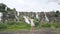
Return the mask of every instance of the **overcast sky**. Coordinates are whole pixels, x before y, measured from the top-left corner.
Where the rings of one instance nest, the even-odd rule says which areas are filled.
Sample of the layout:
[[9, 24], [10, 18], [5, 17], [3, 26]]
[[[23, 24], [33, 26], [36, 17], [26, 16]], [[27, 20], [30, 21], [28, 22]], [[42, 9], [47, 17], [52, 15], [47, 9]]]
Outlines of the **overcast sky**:
[[59, 3], [60, 1], [58, 0], [0, 0], [0, 3], [3, 3], [7, 5], [8, 7], [12, 8], [16, 8], [17, 11], [29, 11], [27, 12], [32, 11], [39, 11], [37, 12], [42, 11], [49, 11], [56, 10], [60, 10], [60, 6]]

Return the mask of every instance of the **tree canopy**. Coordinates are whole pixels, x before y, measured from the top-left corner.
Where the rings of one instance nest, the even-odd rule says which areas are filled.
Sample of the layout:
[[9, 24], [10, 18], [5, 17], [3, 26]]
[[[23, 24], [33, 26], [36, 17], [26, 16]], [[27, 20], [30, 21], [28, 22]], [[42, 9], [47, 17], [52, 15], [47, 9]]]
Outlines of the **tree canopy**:
[[[15, 8], [11, 9], [8, 7], [7, 6], [8, 5], [3, 4], [5, 3], [0, 3], [0, 12], [5, 13], [16, 14], [16, 9]], [[7, 7], [7, 12], [6, 10], [5, 12], [5, 8]]]

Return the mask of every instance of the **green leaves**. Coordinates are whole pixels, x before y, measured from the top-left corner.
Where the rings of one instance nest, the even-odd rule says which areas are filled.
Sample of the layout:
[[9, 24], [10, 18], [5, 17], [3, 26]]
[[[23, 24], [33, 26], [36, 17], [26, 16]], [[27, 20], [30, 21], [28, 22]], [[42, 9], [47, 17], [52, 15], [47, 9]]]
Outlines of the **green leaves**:
[[59, 10], [57, 10], [55, 16], [56, 17], [60, 16], [59, 15]]

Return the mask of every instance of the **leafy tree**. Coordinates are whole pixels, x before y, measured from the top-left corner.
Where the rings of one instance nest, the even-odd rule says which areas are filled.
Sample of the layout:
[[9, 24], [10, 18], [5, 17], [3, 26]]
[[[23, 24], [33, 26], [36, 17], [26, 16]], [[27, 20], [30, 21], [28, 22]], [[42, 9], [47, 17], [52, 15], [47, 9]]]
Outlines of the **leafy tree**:
[[59, 10], [57, 10], [56, 13], [59, 13]]
[[[16, 9], [15, 8], [11, 9], [5, 5], [6, 4], [0, 3], [0, 12], [4, 13], [3, 14], [2, 19], [3, 19], [3, 23], [7, 18], [7, 16], [5, 15], [10, 14], [9, 16], [13, 14], [14, 16], [16, 13]], [[7, 7], [7, 11], [5, 11], [5, 8]]]
[[5, 12], [5, 9], [6, 5], [2, 3], [0, 3], [0, 12], [4, 12], [2, 13], [7, 12], [6, 10]]
[[[0, 3], [0, 12], [5, 13], [11, 12], [9, 13], [15, 13], [13, 12], [17, 10], [15, 8], [11, 9], [4, 4], [2, 3]], [[7, 7], [7, 11], [5, 11], [5, 7]]]
[[56, 17], [60, 16], [59, 15], [59, 10], [57, 10], [55, 16]]
[[13, 15], [14, 14], [16, 14], [16, 9], [14, 7], [12, 10]]

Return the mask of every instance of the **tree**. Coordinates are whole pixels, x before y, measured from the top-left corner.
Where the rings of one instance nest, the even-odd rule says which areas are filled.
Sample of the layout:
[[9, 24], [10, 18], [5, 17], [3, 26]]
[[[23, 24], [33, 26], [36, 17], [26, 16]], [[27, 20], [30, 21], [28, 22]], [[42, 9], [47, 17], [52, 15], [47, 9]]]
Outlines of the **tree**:
[[[5, 5], [6, 4], [0, 3], [0, 12], [4, 13], [3, 14], [2, 19], [4, 23], [7, 18], [9, 19], [7, 16], [7, 15], [12, 18], [13, 17], [14, 17], [16, 13], [16, 9], [15, 8], [11, 9]], [[7, 7], [7, 11], [4, 9]]]
[[14, 7], [12, 10], [13, 15], [14, 14], [16, 14], [16, 9]]
[[0, 12], [3, 12], [1, 13], [6, 12], [5, 9], [6, 5], [2, 3], [0, 3]]
[[59, 13], [59, 10], [57, 10], [56, 13]]
[[55, 16], [56, 17], [60, 16], [59, 15], [59, 10], [57, 10]]

